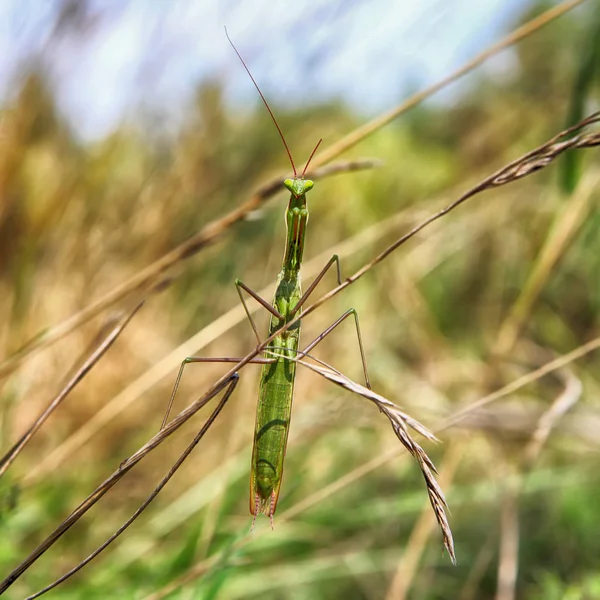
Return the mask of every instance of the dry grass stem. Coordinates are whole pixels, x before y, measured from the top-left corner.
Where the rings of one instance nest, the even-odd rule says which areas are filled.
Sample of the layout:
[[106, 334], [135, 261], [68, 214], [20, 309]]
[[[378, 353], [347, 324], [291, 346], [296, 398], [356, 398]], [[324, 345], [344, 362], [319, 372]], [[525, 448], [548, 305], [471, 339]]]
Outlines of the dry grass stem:
[[0, 460], [0, 477], [3, 475], [34, 435], [70, 393], [102, 357], [112, 345], [142, 306], [147, 299], [143, 298], [128, 314], [111, 319], [115, 324], [107, 323], [92, 345], [93, 349], [86, 351], [82, 358], [78, 359], [79, 366], [74, 367], [65, 384], [40, 415], [34, 421], [30, 427]]
[[319, 153], [313, 160], [313, 164], [318, 165], [326, 163], [357, 144], [395, 119], [400, 115], [413, 108], [445, 87], [459, 79], [502, 51], [526, 38], [533, 33], [581, 4], [586, 0], [568, 0], [542, 13], [516, 29], [500, 40], [487, 48], [446, 77], [412, 96], [398, 106], [353, 131], [337, 143]]
[[566, 385], [564, 390], [554, 401], [548, 410], [542, 414], [534, 431], [523, 453], [524, 459], [524, 469], [530, 470], [539, 456], [550, 434], [559, 421], [580, 399], [583, 391], [583, 386], [581, 380], [576, 377], [570, 370], [564, 369]]
[[565, 413], [576, 404], [581, 395], [583, 387], [580, 380], [567, 370], [565, 370], [565, 389], [554, 401], [547, 411], [542, 414], [523, 452], [523, 459], [519, 468], [521, 476], [517, 479], [507, 478], [508, 483], [505, 487], [501, 507], [501, 525], [496, 600], [513, 600], [516, 596], [516, 587], [518, 575], [519, 557], [519, 500], [523, 486], [526, 480], [524, 476], [532, 470], [552, 430]]
[[544, 244], [523, 287], [509, 313], [500, 328], [497, 344], [492, 351], [493, 354], [503, 355], [508, 353], [515, 343], [535, 302], [554, 268], [562, 257], [567, 247], [585, 221], [591, 207], [591, 200], [598, 185], [598, 177], [592, 176], [584, 179], [581, 183], [565, 208], [556, 215]]
[[518, 570], [519, 538], [519, 525], [517, 497], [509, 487], [502, 498], [501, 507], [500, 534], [500, 543], [497, 576], [496, 600], [514, 600], [515, 596]]
[[[67, 531], [130, 470], [177, 429], [181, 426], [182, 422], [177, 417], [135, 453], [121, 463], [118, 469], [100, 485], [28, 556], [0, 583], [0, 594], [4, 593], [31, 565]], [[128, 520], [123, 525], [89, 556], [58, 579], [27, 599], [32, 600], [52, 589], [76, 573], [99, 554], [129, 527], [145, 509], [177, 471], [183, 462], [206, 433], [220, 412], [234, 390], [239, 378], [235, 375], [226, 380], [211, 393], [206, 394], [194, 404], [196, 412], [221, 392], [225, 390], [223, 397], [192, 441], [159, 484]]]
[[462, 420], [464, 416], [486, 406], [500, 398], [512, 393], [530, 383], [539, 379], [545, 375], [562, 368], [574, 361], [600, 348], [600, 336], [599, 336], [569, 352], [545, 364], [539, 368], [519, 378], [497, 390], [474, 402], [469, 404], [465, 408], [458, 411], [451, 417], [444, 421], [442, 428], [445, 429], [452, 426]]
[[409, 427], [430, 441], [438, 441], [436, 437], [424, 426], [386, 398], [367, 388], [353, 381], [329, 365], [319, 360], [317, 365], [300, 360], [298, 362], [313, 371], [335, 384], [374, 403], [377, 407], [388, 419], [397, 437], [418, 463], [424, 478], [431, 505], [437, 521], [442, 533], [444, 544], [453, 563], [456, 564], [456, 559], [452, 534], [446, 513], [448, 506], [442, 490], [435, 478], [437, 471], [434, 464], [420, 445], [410, 436]]

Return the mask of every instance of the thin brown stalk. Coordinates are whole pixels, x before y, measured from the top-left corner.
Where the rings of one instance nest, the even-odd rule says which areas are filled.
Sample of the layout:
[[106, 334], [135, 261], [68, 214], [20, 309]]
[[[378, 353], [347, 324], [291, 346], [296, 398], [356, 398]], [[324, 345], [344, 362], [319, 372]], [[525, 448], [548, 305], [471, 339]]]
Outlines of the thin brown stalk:
[[96, 338], [92, 345], [93, 350], [89, 348], [77, 362], [80, 366], [76, 366], [61, 389], [34, 421], [28, 429], [4, 456], [0, 460], [0, 477], [4, 474], [34, 435], [70, 393], [83, 379], [113, 344], [132, 319], [142, 307], [147, 298], [143, 298], [128, 314], [116, 318], [114, 324], [107, 324]]
[[[171, 421], [148, 442], [132, 455], [120, 464], [118, 469], [100, 485], [31, 553], [0, 583], [0, 594], [4, 593], [33, 563], [67, 531], [121, 479], [124, 475], [182, 425], [183, 421], [178, 416]], [[223, 398], [211, 414], [193, 441], [186, 449], [180, 458], [172, 467], [156, 489], [151, 493], [147, 499], [121, 528], [87, 558], [65, 575], [45, 588], [33, 597], [39, 596], [57, 585], [76, 572], [96, 556], [124, 531], [150, 503], [173, 475], [191, 451], [200, 440], [217, 417], [234, 388], [237, 380], [237, 375], [233, 374], [210, 392], [205, 394], [188, 408], [194, 407], [189, 416], [191, 416], [228, 386], [230, 386]]]
[[384, 397], [353, 381], [329, 365], [319, 360], [319, 364], [308, 363], [301, 360], [303, 365], [335, 384], [374, 403], [377, 407], [388, 419], [396, 435], [402, 444], [418, 463], [425, 481], [430, 503], [443, 536], [444, 544], [452, 562], [456, 564], [456, 559], [452, 534], [446, 513], [448, 506], [441, 487], [436, 480], [435, 475], [437, 471], [432, 461], [420, 445], [410, 436], [409, 427], [430, 441], [437, 441], [434, 435], [420, 423], [402, 411], [393, 403]]
[[556, 398], [548, 410], [543, 413], [539, 419], [536, 427], [523, 453], [523, 466], [526, 471], [530, 470], [538, 458], [552, 431], [560, 419], [580, 400], [583, 390], [583, 386], [581, 381], [569, 370], [565, 369], [565, 388], [561, 394]]
[[444, 423], [443, 429], [450, 427], [462, 420], [465, 415], [490, 404], [498, 399], [514, 392], [528, 384], [548, 374], [564, 367], [574, 361], [600, 348], [600, 336], [599, 336], [568, 353], [550, 361], [541, 367], [525, 375], [480, 399], [473, 403], [458, 411]]
[[492, 349], [493, 354], [502, 356], [510, 352], [514, 345], [543, 287], [568, 246], [586, 219], [592, 205], [591, 200], [598, 186], [598, 176], [585, 178], [574, 194], [567, 205], [556, 214], [545, 241], [536, 259], [529, 275], [510, 311], [500, 328], [496, 346]]
[[516, 596], [516, 585], [518, 577], [519, 555], [519, 499], [522, 488], [526, 480], [524, 476], [532, 470], [551, 432], [558, 422], [577, 402], [581, 396], [582, 390], [582, 384], [573, 374], [567, 371], [565, 377], [566, 382], [564, 391], [557, 397], [547, 411], [542, 414], [523, 453], [523, 458], [519, 467], [521, 476], [516, 480], [507, 477], [508, 482], [516, 481], [507, 485], [502, 499], [501, 512], [500, 548], [499, 554], [496, 600], [514, 600]]
[[583, 3], [586, 0], [569, 0], [558, 5], [537, 16], [514, 30], [506, 36], [477, 55], [446, 77], [412, 96], [396, 107], [353, 131], [339, 141], [316, 156], [313, 160], [313, 165], [321, 165], [326, 163], [357, 144], [401, 115], [476, 68], [492, 57], [511, 46], [521, 41], [536, 31]]
[[473, 561], [465, 582], [460, 592], [457, 600], [476, 600], [478, 597], [477, 592], [481, 581], [486, 573], [491, 562], [495, 554], [496, 544], [496, 536], [492, 531], [488, 531], [487, 537], [480, 549], [474, 561]]
[[[25, 357], [52, 344], [92, 318], [100, 312], [165, 271], [178, 262], [195, 254], [218, 238], [223, 232], [255, 210], [265, 201], [280, 190], [283, 177], [278, 177], [257, 190], [249, 200], [223, 218], [209, 224], [197, 234], [122, 284], [112, 290], [78, 313], [35, 337], [19, 351], [0, 363], [0, 377], [7, 375], [15, 369]], [[318, 168], [374, 133], [402, 114], [485, 62], [488, 59], [505, 49], [519, 42], [536, 31], [583, 3], [586, 0], [568, 0], [539, 15], [515, 30], [466, 63], [456, 71], [444, 79], [414, 95], [390, 111], [358, 128], [314, 158], [312, 170], [306, 175], [315, 179], [325, 176]], [[348, 170], [352, 170], [350, 161]]]
[[[501, 504], [500, 535], [500, 544], [497, 574], [497, 584], [495, 600], [515, 600], [516, 586], [518, 571], [519, 537], [518, 495], [509, 484], [503, 495]], [[510, 477], [506, 479], [511, 482]]]
[[[540, 424], [540, 417], [546, 412], [547, 408], [541, 401], [534, 402], [528, 399], [525, 406], [523, 402], [486, 409], [481, 409], [461, 422], [461, 428], [482, 432], [490, 432], [497, 436], [515, 436], [521, 439], [530, 435]], [[561, 422], [560, 432], [563, 437], [574, 436], [593, 451], [597, 451], [600, 447], [600, 440], [597, 433], [600, 429], [600, 410], [588, 408], [580, 408], [577, 412]], [[527, 455], [530, 450], [526, 450], [523, 457], [524, 462], [528, 461]]]

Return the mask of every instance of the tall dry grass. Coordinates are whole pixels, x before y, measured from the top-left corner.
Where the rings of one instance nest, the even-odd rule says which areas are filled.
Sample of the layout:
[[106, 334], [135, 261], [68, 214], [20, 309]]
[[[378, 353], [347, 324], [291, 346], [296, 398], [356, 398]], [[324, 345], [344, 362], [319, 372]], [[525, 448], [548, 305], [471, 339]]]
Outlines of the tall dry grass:
[[[575, 150], [575, 166], [561, 162], [478, 198], [437, 222], [303, 321], [303, 339], [311, 340], [350, 305], [359, 311], [374, 389], [435, 430], [442, 425], [442, 446], [425, 448], [439, 467], [457, 548], [458, 568], [444, 558], [419, 473], [380, 414], [362, 401], [309, 373], [300, 373], [282, 495], [274, 533], [264, 523], [250, 535], [246, 494], [257, 378], [250, 366], [244, 368], [234, 396], [181, 470], [120, 542], [53, 594], [59, 597], [163, 597], [171, 590], [201, 597], [366, 597], [557, 598], [568, 592], [592, 595], [598, 584], [592, 558], [597, 555], [593, 508], [600, 489], [596, 477], [598, 414], [598, 269], [597, 150]], [[284, 159], [264, 113], [243, 121], [225, 113], [219, 86], [201, 87], [186, 126], [174, 141], [152, 140], [126, 125], [93, 148], [79, 145], [62, 119], [42, 73], [33, 69], [4, 118], [0, 166], [0, 300], [4, 362], [2, 433], [8, 450], [61, 387], [64, 376], [80, 362], [101, 330], [128, 314], [160, 274], [174, 280], [161, 294], [152, 294], [124, 332], [31, 440], [2, 478], [3, 531], [0, 554], [6, 574], [92, 490], [158, 430], [177, 366], [186, 355], [245, 356], [255, 345], [231, 282], [237, 275], [254, 288], [269, 290], [282, 253], [282, 196], [270, 200], [269, 183]], [[394, 115], [411, 108], [398, 123], [382, 116], [368, 129], [344, 106], [329, 105], [293, 114], [277, 111], [294, 149], [311, 146], [313, 139], [341, 140], [317, 158], [317, 164], [355, 143], [344, 161], [374, 156], [385, 163], [381, 168], [323, 179], [312, 194], [305, 280], [310, 280], [333, 253], [339, 253], [346, 278], [406, 232], [499, 168], [560, 132], [570, 108], [584, 97], [593, 104], [595, 74], [583, 90], [575, 84], [592, 30], [587, 13], [557, 17], [573, 3], [566, 3], [510, 34], [519, 63], [510, 77], [498, 83], [475, 71], [470, 92], [445, 109], [404, 102]], [[15, 598], [34, 592], [81, 560], [127, 519], [198, 430], [208, 412], [201, 412], [131, 472], [10, 589]], [[356, 381], [362, 372], [351, 326], [324, 340], [317, 355]], [[211, 385], [227, 367], [207, 366], [185, 376], [177, 408], [181, 410]], [[558, 177], [571, 169], [571, 189]], [[247, 189], [263, 190], [248, 201]]]

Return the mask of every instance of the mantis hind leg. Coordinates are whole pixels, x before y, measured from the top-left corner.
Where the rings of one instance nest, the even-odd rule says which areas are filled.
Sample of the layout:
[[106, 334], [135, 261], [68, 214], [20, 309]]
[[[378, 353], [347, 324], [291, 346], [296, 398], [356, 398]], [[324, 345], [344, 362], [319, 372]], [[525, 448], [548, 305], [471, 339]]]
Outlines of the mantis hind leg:
[[[185, 358], [182, 362], [172, 391], [170, 397], [168, 405], [161, 425], [159, 431], [165, 428], [168, 421], [168, 418], [172, 408], [175, 396], [179, 387], [184, 370], [187, 365], [194, 363], [237, 363], [242, 361], [244, 359], [237, 357], [195, 357], [193, 356]], [[256, 364], [265, 364], [273, 361], [271, 360], [257, 357], [249, 361], [249, 363]]]
[[353, 308], [350, 308], [340, 317], [304, 348], [303, 353], [308, 353], [315, 347], [328, 335], [350, 316], [354, 316], [358, 342], [361, 358], [366, 387], [371, 389], [367, 366], [366, 358], [364, 350], [357, 311]]

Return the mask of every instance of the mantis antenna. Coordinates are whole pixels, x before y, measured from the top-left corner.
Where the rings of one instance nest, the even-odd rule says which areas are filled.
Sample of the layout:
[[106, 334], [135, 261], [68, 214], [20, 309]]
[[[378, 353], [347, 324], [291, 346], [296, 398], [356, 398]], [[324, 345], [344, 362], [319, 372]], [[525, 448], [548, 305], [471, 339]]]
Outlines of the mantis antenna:
[[[226, 26], [225, 29], [225, 33], [228, 40], [238, 57], [258, 92], [275, 125], [283, 143], [290, 161], [294, 174], [294, 178], [298, 177], [294, 161], [290, 150], [283, 133], [265, 97], [244, 60], [229, 36]], [[303, 178], [310, 163], [317, 149], [322, 141], [320, 138], [311, 154], [303, 170], [301, 177]]]

